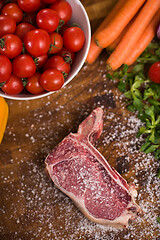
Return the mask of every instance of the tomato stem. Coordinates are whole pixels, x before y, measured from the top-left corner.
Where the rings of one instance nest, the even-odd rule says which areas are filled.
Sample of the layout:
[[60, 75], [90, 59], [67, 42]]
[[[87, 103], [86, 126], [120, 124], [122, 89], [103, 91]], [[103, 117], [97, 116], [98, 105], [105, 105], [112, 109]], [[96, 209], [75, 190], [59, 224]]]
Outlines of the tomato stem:
[[1, 38], [0, 41], [0, 46], [3, 50], [4, 46], [6, 49], [6, 44], [5, 46], [6, 39], [5, 38]]
[[80, 25], [76, 23], [72, 23], [71, 25], [70, 23], [70, 27], [79, 27], [80, 29]]
[[28, 82], [27, 78], [21, 78], [22, 83], [25, 88]]
[[68, 76], [68, 75], [64, 70], [62, 73], [64, 77], [65, 80]]
[[52, 49], [53, 48], [61, 49], [59, 48], [55, 45], [55, 36], [54, 38], [54, 43], [52, 43], [51, 42], [50, 47], [48, 51], [50, 53]]
[[72, 58], [70, 53], [66, 51], [64, 51], [64, 53], [62, 55], [66, 63], [72, 64]]
[[22, 49], [22, 54], [25, 54], [25, 46], [23, 42], [22, 45], [23, 46]]
[[60, 29], [64, 24], [65, 23], [64, 20], [61, 19], [59, 22], [59, 24], [56, 30], [54, 31], [58, 33], [59, 33]]
[[5, 85], [6, 81], [2, 82], [0, 82], [0, 88], [1, 88]]
[[38, 64], [39, 66], [38, 58], [36, 57], [34, 58], [33, 59], [34, 62], [37, 68]]

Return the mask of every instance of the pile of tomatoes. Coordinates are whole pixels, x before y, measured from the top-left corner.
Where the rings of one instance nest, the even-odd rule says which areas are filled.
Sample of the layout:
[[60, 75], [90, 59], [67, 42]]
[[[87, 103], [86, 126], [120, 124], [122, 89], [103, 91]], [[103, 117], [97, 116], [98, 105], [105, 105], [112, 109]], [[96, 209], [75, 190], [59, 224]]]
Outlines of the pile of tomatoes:
[[81, 50], [85, 41], [85, 36], [83, 30], [78, 26], [69, 24], [72, 14], [72, 7], [67, 1], [63, 0], [13, 0], [10, 2], [5, 3], [5, 0], [0, 0], [0, 86], [3, 92], [13, 95], [26, 91], [32, 94], [39, 94], [45, 91], [55, 91], [59, 89], [63, 86], [64, 82], [70, 71], [77, 52]]

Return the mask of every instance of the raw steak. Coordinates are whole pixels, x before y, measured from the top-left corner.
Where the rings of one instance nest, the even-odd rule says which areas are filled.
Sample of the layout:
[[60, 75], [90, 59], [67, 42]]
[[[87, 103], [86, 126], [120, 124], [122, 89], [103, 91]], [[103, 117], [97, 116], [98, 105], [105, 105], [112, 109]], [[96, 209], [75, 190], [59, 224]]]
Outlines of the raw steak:
[[71, 198], [75, 204], [84, 214], [87, 218], [97, 223], [118, 228], [127, 227], [128, 221], [134, 219], [141, 211], [140, 207], [136, 204], [134, 198], [137, 194], [133, 184], [129, 185], [127, 183], [119, 174], [116, 170], [112, 168], [101, 154], [93, 146], [94, 142], [101, 134], [103, 127], [103, 110], [100, 108], [96, 108], [79, 126], [78, 133], [71, 133], [60, 142], [58, 146], [54, 148], [45, 160], [46, 168], [53, 182], [60, 190]]

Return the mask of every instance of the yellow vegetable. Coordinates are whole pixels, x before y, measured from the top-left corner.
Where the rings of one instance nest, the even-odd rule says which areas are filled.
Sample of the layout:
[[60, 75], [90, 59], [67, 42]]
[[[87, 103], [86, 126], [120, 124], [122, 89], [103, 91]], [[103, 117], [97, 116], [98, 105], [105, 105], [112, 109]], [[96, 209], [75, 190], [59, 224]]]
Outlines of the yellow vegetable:
[[8, 105], [3, 97], [0, 97], [0, 143], [2, 142], [3, 136], [6, 128], [8, 117], [9, 110]]

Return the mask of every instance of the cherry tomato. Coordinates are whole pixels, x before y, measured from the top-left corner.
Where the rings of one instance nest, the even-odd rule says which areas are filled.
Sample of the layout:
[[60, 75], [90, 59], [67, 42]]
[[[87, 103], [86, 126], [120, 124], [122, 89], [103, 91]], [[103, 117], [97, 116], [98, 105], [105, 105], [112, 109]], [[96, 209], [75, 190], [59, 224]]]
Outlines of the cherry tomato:
[[51, 41], [49, 35], [45, 30], [41, 29], [36, 29], [27, 33], [24, 38], [24, 43], [25, 47], [30, 54], [35, 57], [43, 55], [49, 51]]
[[45, 71], [47, 69], [52, 69], [54, 68], [58, 70], [63, 73], [66, 78], [69, 73], [71, 69], [70, 66], [70, 64], [65, 62], [63, 58], [60, 56], [56, 55], [54, 56], [50, 58], [49, 58], [44, 67]]
[[70, 20], [72, 13], [72, 9], [70, 5], [67, 1], [63, 0], [58, 0], [60, 1], [57, 1], [50, 6], [51, 9], [55, 10], [60, 18], [60, 19], [64, 21], [64, 23], [66, 23]]
[[47, 69], [47, 70], [42, 73], [44, 74], [42, 74], [40, 79], [40, 83], [43, 88], [48, 91], [54, 91], [58, 90], [63, 86], [64, 82], [64, 78], [62, 73], [56, 69]]
[[0, 15], [0, 37], [1, 37], [6, 34], [10, 33], [14, 33], [16, 29], [16, 21], [11, 17], [7, 15]]
[[12, 17], [16, 22], [17, 23], [18, 23], [22, 20], [23, 16], [23, 12], [22, 11], [18, 5], [19, 4], [13, 3], [9, 3], [5, 5], [2, 10], [1, 14], [4, 15], [8, 15]]
[[78, 27], [71, 27], [66, 29], [63, 35], [64, 46], [69, 50], [75, 52], [77, 52], [81, 50], [84, 44], [85, 40], [85, 36], [83, 30]]
[[12, 63], [12, 71], [15, 76], [22, 78], [26, 78], [30, 77], [34, 74], [36, 70], [36, 66], [31, 56], [27, 54], [23, 54], [21, 55], [20, 55], [15, 58], [14, 59]]
[[75, 58], [75, 53], [68, 50], [63, 47], [60, 51], [57, 52], [57, 56], [58, 55], [62, 57], [64, 57], [62, 58], [66, 61], [64, 62], [67, 62], [71, 65], [73, 62]]
[[63, 39], [61, 35], [58, 33], [54, 32], [49, 34], [51, 41], [51, 45], [49, 51], [50, 54], [56, 53], [62, 49], [63, 45]]
[[37, 69], [40, 69], [44, 66], [48, 59], [48, 54], [47, 53], [41, 56], [37, 56], [39, 57], [34, 58], [34, 61], [36, 65]]
[[57, 1], [58, 0], [42, 0], [42, 2], [49, 4], [51, 4]]
[[4, 55], [11, 59], [14, 58], [20, 54], [21, 54], [23, 47], [22, 42], [20, 38], [14, 34], [7, 34], [3, 36], [4, 37], [0, 39], [0, 54]]
[[19, 24], [18, 23], [15, 33], [21, 40], [23, 40], [27, 32], [28, 32], [35, 29], [35, 27], [31, 24], [27, 22], [23, 22]]
[[60, 19], [56, 12], [54, 10], [47, 8], [45, 9], [43, 9], [38, 12], [36, 19], [36, 21], [39, 27], [45, 30], [50, 33], [54, 31], [55, 31], [59, 24]]
[[15, 95], [19, 94], [24, 88], [23, 84], [20, 78], [17, 77], [12, 74], [11, 74], [10, 78], [9, 78], [1, 89], [2, 89], [2, 91], [8, 94]]
[[6, 56], [0, 55], [0, 82], [4, 82], [9, 79], [9, 78], [11, 74], [12, 69], [12, 65], [10, 61]]
[[160, 61], [158, 62], [157, 62], [151, 65], [150, 70], [149, 68], [148, 75], [150, 80], [156, 83], [160, 83]]
[[27, 84], [25, 88], [27, 89], [27, 91], [33, 94], [39, 94], [43, 92], [44, 92], [44, 90], [40, 84], [40, 80], [41, 74], [38, 72], [37, 71], [34, 75], [27, 79], [28, 83], [27, 81]]
[[18, 0], [18, 4], [23, 11], [26, 12], [34, 12], [39, 9], [41, 0]]

